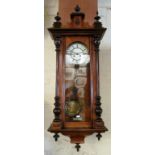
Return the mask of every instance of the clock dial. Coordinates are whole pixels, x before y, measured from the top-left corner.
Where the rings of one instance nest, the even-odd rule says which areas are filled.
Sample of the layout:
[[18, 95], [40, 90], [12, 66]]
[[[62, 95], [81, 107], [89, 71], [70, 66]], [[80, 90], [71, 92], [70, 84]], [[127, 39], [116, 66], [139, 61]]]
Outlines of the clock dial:
[[88, 50], [85, 45], [84, 45], [80, 43], [74, 43], [70, 45], [67, 50], [66, 56], [66, 60], [68, 63], [68, 65], [72, 65], [77, 64], [84, 66], [88, 63], [89, 63], [90, 59], [90, 56], [88, 54]]

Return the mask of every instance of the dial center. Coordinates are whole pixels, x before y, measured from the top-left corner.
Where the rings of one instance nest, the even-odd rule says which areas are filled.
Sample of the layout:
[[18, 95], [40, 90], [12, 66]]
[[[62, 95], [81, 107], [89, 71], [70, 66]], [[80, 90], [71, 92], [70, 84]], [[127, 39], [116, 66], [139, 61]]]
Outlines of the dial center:
[[77, 55], [78, 55], [83, 51], [81, 49], [77, 48], [78, 49], [74, 49], [73, 52], [74, 53]]

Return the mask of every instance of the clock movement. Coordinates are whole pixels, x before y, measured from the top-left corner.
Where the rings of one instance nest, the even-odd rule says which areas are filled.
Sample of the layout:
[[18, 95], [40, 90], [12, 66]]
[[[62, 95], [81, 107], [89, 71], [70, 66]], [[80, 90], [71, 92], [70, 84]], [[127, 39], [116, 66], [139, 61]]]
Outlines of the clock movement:
[[70, 15], [70, 23], [63, 26], [61, 22], [61, 18], [58, 13], [55, 18], [55, 22], [53, 23], [53, 27], [48, 29], [49, 32], [54, 41], [56, 49], [56, 88], [55, 107], [53, 111], [55, 116], [54, 120], [48, 130], [50, 132], [54, 133], [54, 138], [56, 142], [59, 137], [59, 132], [66, 136], [70, 137], [72, 143], [76, 144], [75, 146], [78, 152], [80, 148], [80, 144], [84, 142], [85, 137], [95, 133], [99, 141], [102, 136], [101, 134], [107, 130], [101, 117], [102, 111], [100, 99], [101, 100], [99, 89], [99, 48], [100, 42], [106, 30], [107, 29], [102, 26], [98, 12], [94, 18], [94, 25], [89, 25], [85, 20], [85, 14], [81, 10], [78, 4]]

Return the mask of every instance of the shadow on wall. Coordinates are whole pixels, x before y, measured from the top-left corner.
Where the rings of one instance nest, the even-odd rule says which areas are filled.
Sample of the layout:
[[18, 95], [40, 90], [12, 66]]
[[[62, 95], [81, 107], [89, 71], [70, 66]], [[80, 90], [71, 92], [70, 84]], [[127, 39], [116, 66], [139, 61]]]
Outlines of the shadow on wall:
[[53, 110], [52, 112], [53, 107], [49, 104], [51, 103], [45, 102], [44, 107], [44, 128], [46, 131], [49, 127], [52, 121], [54, 116], [53, 115]]

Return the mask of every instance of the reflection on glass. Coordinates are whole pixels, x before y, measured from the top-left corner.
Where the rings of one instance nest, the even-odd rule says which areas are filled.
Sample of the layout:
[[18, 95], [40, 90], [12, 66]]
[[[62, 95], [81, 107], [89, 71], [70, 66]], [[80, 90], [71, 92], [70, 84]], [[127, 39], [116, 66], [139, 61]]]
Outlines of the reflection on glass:
[[80, 43], [73, 43], [73, 44], [69, 46], [66, 52], [65, 61], [66, 62], [65, 69], [65, 117], [67, 121], [88, 121], [90, 117], [89, 114], [90, 114], [89, 109], [90, 111], [90, 101], [89, 90], [90, 92], [89, 83], [89, 67], [90, 57], [87, 50], [86, 46]]

